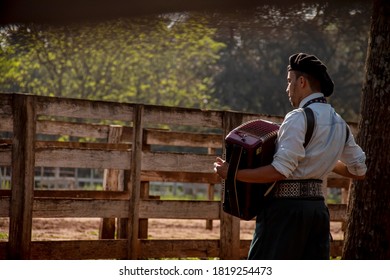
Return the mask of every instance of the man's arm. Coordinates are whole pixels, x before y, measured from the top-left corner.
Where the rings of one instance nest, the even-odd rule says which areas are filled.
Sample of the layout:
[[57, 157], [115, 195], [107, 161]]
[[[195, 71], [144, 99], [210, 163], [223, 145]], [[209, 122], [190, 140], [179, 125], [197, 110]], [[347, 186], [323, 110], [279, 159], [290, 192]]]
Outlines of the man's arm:
[[340, 161], [339, 160], [333, 170], [334, 173], [347, 177], [358, 180], [362, 180], [365, 178], [365, 174], [360, 176], [350, 173], [347, 167], [343, 162]]
[[[257, 168], [251, 169], [244, 169], [238, 170], [236, 176], [236, 180], [249, 183], [271, 183], [276, 181], [285, 179], [285, 176], [279, 172], [271, 165], [262, 166]], [[227, 175], [228, 167], [228, 163], [220, 158], [218, 158], [214, 164], [214, 170], [221, 178], [226, 179]]]
[[257, 168], [251, 169], [246, 169], [238, 170], [236, 179], [243, 182], [252, 183], [271, 183], [279, 180], [283, 180], [286, 179], [284, 175], [279, 172], [271, 165], [265, 165], [267, 166], [262, 166]]

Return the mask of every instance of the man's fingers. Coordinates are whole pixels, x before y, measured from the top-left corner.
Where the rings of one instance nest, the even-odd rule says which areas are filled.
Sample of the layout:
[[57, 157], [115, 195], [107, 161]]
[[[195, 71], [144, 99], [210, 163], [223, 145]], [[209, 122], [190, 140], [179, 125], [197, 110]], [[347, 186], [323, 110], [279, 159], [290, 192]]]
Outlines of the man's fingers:
[[217, 163], [223, 164], [225, 162], [222, 158], [218, 157], [216, 159]]

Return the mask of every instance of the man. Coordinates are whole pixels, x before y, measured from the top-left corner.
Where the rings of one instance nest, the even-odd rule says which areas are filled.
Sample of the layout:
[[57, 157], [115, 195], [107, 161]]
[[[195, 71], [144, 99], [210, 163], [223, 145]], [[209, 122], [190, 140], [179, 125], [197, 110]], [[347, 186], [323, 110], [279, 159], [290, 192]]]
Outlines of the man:
[[[329, 215], [322, 192], [322, 182], [331, 171], [355, 179], [364, 179], [366, 171], [365, 155], [361, 148], [357, 145], [345, 122], [327, 102], [325, 97], [329, 97], [333, 92], [334, 84], [327, 72], [327, 68], [316, 56], [303, 53], [297, 53], [289, 57], [287, 81], [287, 92], [290, 102], [295, 109], [287, 114], [279, 129], [275, 153], [272, 164], [252, 169], [244, 169], [237, 171], [236, 180], [252, 183], [263, 183], [276, 182], [271, 192], [267, 195], [264, 205], [259, 212], [256, 219], [256, 227], [249, 252], [248, 259], [329, 259], [330, 228]], [[315, 120], [315, 127], [310, 141], [305, 148], [303, 144], [305, 140], [306, 128], [306, 119], [303, 107], [308, 107], [313, 111]], [[224, 180], [227, 175], [228, 163], [218, 157], [214, 165], [214, 169]]]

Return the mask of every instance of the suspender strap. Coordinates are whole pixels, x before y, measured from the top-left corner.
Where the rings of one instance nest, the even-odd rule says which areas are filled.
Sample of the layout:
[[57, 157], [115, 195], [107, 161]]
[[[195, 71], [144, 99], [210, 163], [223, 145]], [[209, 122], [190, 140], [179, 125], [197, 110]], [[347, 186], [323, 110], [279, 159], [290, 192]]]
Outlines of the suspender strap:
[[304, 107], [304, 112], [306, 116], [307, 125], [307, 129], [305, 137], [305, 141], [303, 145], [305, 149], [306, 145], [307, 146], [311, 139], [314, 129], [314, 124], [315, 122], [313, 110], [308, 107]]
[[306, 115], [307, 127], [306, 135], [305, 136], [305, 141], [303, 145], [305, 149], [306, 147], [310, 141], [311, 138], [314, 130], [315, 120], [313, 110], [308, 107], [307, 106], [313, 103], [325, 103], [326, 105], [327, 101], [326, 98], [322, 96], [323, 97], [318, 97], [308, 101], [308, 102], [305, 103], [303, 107], [305, 115]]
[[349, 138], [350, 130], [349, 131], [349, 127], [346, 123], [346, 136], [345, 143], [347, 143]]
[[[307, 129], [305, 137], [305, 141], [303, 145], [304, 147], [305, 149], [306, 147], [310, 141], [314, 130], [315, 121], [314, 114], [311, 108], [307, 107], [305, 107], [304, 110], [305, 116], [306, 114]], [[350, 132], [348, 125], [346, 123], [346, 135], [345, 144], [348, 141]]]

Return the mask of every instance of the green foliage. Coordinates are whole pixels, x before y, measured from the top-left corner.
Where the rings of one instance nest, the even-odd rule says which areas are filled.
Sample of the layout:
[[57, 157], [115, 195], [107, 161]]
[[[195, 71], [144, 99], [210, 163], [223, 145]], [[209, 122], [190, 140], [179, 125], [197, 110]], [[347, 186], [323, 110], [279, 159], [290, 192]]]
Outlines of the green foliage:
[[218, 52], [225, 45], [212, 39], [215, 30], [207, 27], [204, 20], [187, 18], [182, 24], [175, 24], [170, 17], [153, 17], [144, 19], [126, 20], [122, 19], [103, 23], [78, 26], [42, 26], [38, 25], [20, 26], [6, 26], [1, 33], [2, 45], [0, 59], [1, 64], [0, 68], [2, 91], [27, 92], [39, 95], [127, 102], [148, 103], [164, 105], [206, 108], [215, 103], [210, 94], [212, 67], [219, 57]]
[[351, 121], [357, 121], [360, 107], [360, 96], [363, 77], [370, 17], [370, 4], [366, 1], [350, 1], [335, 4], [322, 1], [309, 4], [301, 3], [284, 6], [261, 5], [256, 9], [225, 12], [191, 13], [170, 14], [129, 19], [119, 19], [106, 22], [61, 26], [28, 25], [6, 26], [0, 29], [0, 91], [27, 92], [39, 95], [141, 103], [208, 109], [229, 109], [263, 114], [282, 115], [292, 109], [285, 94], [286, 66], [290, 54], [297, 52], [312, 52], [325, 61], [335, 84], [335, 93], [331, 98], [331, 102], [342, 116]]

